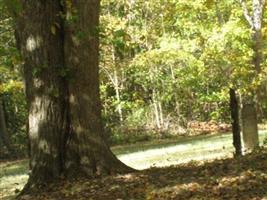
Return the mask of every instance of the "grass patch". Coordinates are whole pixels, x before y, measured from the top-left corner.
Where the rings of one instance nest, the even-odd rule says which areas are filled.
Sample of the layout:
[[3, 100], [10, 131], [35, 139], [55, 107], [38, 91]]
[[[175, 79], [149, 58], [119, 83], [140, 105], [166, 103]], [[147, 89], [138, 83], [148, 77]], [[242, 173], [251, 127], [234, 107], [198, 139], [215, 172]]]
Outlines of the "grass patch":
[[112, 150], [116, 155], [127, 154], [140, 151], [145, 151], [151, 149], [155, 149], [164, 148], [176, 145], [178, 144], [191, 143], [193, 144], [196, 141], [201, 140], [205, 140], [210, 139], [216, 137], [220, 137], [221, 135], [222, 134], [218, 135], [205, 135], [191, 136], [185, 137], [187, 136], [174, 136], [173, 138], [161, 139], [149, 141], [141, 142], [136, 143], [127, 145], [118, 145], [111, 147]]
[[[180, 144], [192, 144], [192, 146], [199, 146], [204, 147], [206, 144], [215, 142], [216, 141], [220, 141], [221, 146], [232, 146], [232, 133], [219, 133], [221, 134], [208, 135], [188, 136], [189, 137], [183, 136], [176, 136], [172, 138], [162, 139], [150, 141], [143, 142], [139, 142], [134, 144], [120, 145], [118, 145], [111, 147], [112, 151], [118, 156], [123, 154], [127, 154], [140, 151], [147, 151], [145, 150], [164, 148]], [[263, 142], [263, 141], [267, 139], [267, 131], [260, 131], [259, 137], [260, 139], [260, 143], [262, 146]]]
[[106, 200], [130, 199], [141, 200], [194, 200], [198, 199], [217, 200], [235, 199], [250, 200], [265, 200], [267, 197], [267, 166], [266, 159], [267, 153], [265, 149], [237, 159], [230, 159], [214, 160], [210, 162], [194, 162], [161, 168], [152, 168], [124, 175], [117, 175], [93, 179], [94, 180], [83, 179], [72, 181], [64, 181], [49, 185], [42, 191], [25, 196], [27, 200], [49, 200], [62, 199], [66, 200], [83, 199]]
[[[233, 151], [232, 142], [232, 134], [219, 134], [217, 135], [204, 135], [188, 137], [183, 137], [139, 143], [130, 145], [124, 145], [112, 147], [113, 152], [124, 162], [130, 166], [139, 169], [144, 169], [153, 166], [168, 166], [191, 161], [207, 160], [231, 156]], [[22, 189], [28, 178], [28, 160], [22, 160], [18, 161], [13, 161], [0, 163], [0, 200], [8, 200], [12, 199], [16, 196], [16, 192]], [[267, 136], [267, 131], [265, 131], [260, 133], [260, 141], [263, 145], [263, 141]]]
[[6, 200], [13, 199], [16, 195], [16, 193], [22, 189], [28, 178], [28, 160], [21, 160], [19, 161], [15, 161], [0, 163], [0, 199], [2, 200]]
[[[134, 168], [139, 169], [145, 169], [151, 167], [160, 167], [174, 165], [191, 161], [208, 160], [219, 158], [232, 157], [234, 150], [232, 143], [232, 134], [228, 134], [206, 135], [180, 138], [176, 140], [167, 140], [136, 144], [125, 147], [121, 146], [112, 148], [113, 152], [118, 156], [118, 158], [128, 165]], [[267, 131], [261, 131], [259, 135], [260, 137], [260, 144], [263, 145], [263, 141], [267, 135]]]

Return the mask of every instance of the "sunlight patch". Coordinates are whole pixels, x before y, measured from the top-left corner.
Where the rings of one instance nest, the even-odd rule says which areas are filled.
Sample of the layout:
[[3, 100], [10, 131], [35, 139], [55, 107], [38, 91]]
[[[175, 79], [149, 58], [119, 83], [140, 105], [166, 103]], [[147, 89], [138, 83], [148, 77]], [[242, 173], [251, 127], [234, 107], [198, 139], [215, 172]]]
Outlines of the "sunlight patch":
[[17, 190], [20, 191], [22, 190], [28, 179], [28, 175], [24, 174], [25, 175], [15, 175], [5, 176], [1, 178], [0, 179], [0, 199], [10, 199], [10, 197], [15, 196]]
[[26, 50], [30, 52], [34, 51], [35, 50], [39, 47], [40, 47], [41, 41], [41, 39], [38, 35], [35, 39], [33, 36], [32, 36], [28, 37], [28, 38], [26, 42]]
[[[31, 139], [35, 139], [38, 138], [39, 127], [40, 121], [42, 117], [42, 112], [36, 112], [32, 111], [31, 113], [30, 111], [29, 118], [29, 131], [30, 137]], [[41, 98], [37, 97], [36, 96], [34, 104], [37, 105], [34, 107], [40, 107], [41, 105]]]
[[49, 154], [51, 153], [49, 148], [48, 147], [48, 142], [45, 140], [41, 140], [39, 143], [38, 148], [42, 150], [44, 150], [42, 151], [46, 153]]

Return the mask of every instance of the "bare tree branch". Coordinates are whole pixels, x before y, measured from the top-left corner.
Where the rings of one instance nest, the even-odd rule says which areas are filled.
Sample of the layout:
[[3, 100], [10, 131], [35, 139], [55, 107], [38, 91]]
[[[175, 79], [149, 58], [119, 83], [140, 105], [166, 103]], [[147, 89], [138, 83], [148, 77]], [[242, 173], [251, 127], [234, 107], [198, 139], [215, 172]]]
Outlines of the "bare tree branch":
[[[253, 24], [253, 20], [251, 16], [250, 16], [245, 2], [243, 1], [245, 0], [239, 0], [241, 6], [243, 11], [243, 14], [247, 21], [251, 27], [252, 29], [254, 25]], [[264, 1], [266, 0], [261, 0]]]
[[114, 86], [115, 85], [116, 85], [115, 81], [111, 75], [110, 76], [111, 73], [104, 67], [102, 68], [105, 73], [108, 77]]
[[262, 28], [263, 12], [264, 12], [265, 0], [253, 0], [253, 21], [254, 27], [252, 27], [256, 30], [260, 30]]

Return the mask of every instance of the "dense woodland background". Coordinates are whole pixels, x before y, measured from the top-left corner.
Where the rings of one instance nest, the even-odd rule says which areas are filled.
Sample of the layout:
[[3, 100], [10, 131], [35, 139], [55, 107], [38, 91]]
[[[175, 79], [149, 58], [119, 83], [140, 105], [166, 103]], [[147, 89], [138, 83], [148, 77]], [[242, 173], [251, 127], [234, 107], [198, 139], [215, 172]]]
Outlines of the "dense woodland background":
[[[253, 49], [254, 42], [251, 37], [253, 31], [245, 17], [239, 1], [229, 0], [224, 1], [210, 0], [185, 1], [181, 0], [156, 1], [152, 0], [145, 1], [139, 0], [132, 1], [118, 0], [103, 0], [101, 4], [100, 47], [100, 79], [101, 83], [102, 115], [105, 125], [107, 139], [112, 144], [119, 144], [159, 138], [171, 137], [177, 135], [183, 135], [196, 134], [189, 131], [191, 127], [199, 128], [201, 132], [210, 132], [210, 125], [216, 126], [211, 131], [223, 130], [227, 131], [231, 122], [229, 106], [229, 88], [233, 88], [237, 91], [239, 99], [260, 88], [262, 98], [266, 98], [266, 42], [267, 30], [265, 26], [266, 16], [262, 18], [261, 63], [262, 69], [258, 73], [252, 63], [254, 54]], [[26, 125], [27, 108], [23, 88], [23, 80], [21, 74], [21, 60], [17, 50], [14, 35], [14, 22], [1, 1], [0, 42], [0, 72], [1, 117], [5, 120], [7, 129], [5, 137], [18, 155], [25, 155], [27, 147]], [[266, 101], [260, 101], [258, 115], [261, 121], [265, 120], [267, 109]], [[252, 12], [250, 2], [247, 2], [248, 11]], [[63, 71], [63, 76], [69, 76], [68, 71]], [[208, 124], [202, 124], [198, 122], [211, 122]], [[55, 31], [53, 25], [49, 31]], [[1, 152], [6, 151], [2, 147]]]
[[[81, 1], [71, 0], [0, 0], [0, 168], [0, 198], [8, 198], [20, 191], [19, 199], [82, 199], [90, 197], [94, 199], [117, 199], [121, 197], [137, 199], [240, 199], [265, 199], [267, 189], [266, 160], [267, 78], [267, 51], [266, 4], [265, 0], [197, 0], [193, 1], [185, 0], [88, 0]], [[152, 168], [173, 164], [181, 164], [176, 166], [163, 168]], [[23, 177], [20, 181], [16, 178], [18, 173]], [[224, 160], [213, 160], [223, 156]]]

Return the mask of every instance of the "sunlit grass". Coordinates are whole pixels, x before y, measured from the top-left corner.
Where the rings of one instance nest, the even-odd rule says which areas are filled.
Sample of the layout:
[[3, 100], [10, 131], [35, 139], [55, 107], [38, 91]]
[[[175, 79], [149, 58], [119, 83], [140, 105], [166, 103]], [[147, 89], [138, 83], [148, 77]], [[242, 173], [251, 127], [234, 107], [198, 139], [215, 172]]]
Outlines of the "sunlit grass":
[[[218, 134], [220, 135], [198, 136], [199, 137], [185, 138], [183, 141], [179, 140], [173, 143], [165, 145], [165, 147], [162, 143], [158, 144], [149, 144], [150, 149], [147, 149], [147, 145], [137, 144], [135, 147], [131, 146], [127, 154], [118, 154], [115, 149], [115, 154], [117, 154], [118, 158], [128, 165], [136, 169], [145, 169], [151, 167], [160, 167], [178, 164], [193, 161], [207, 160], [231, 157], [233, 156], [234, 149], [232, 143], [232, 134]], [[267, 132], [260, 132], [260, 144], [263, 145], [263, 141], [266, 136], [267, 138]], [[138, 151], [130, 151], [137, 149], [142, 149]]]
[[0, 163], [0, 199], [6, 200], [11, 199], [15, 197], [17, 192], [21, 190], [26, 182], [28, 178], [28, 160], [21, 160], [23, 161], [8, 162], [4, 163]]
[[[118, 158], [130, 166], [137, 169], [143, 169], [155, 166], [166, 166], [193, 161], [206, 160], [220, 158], [231, 157], [233, 153], [234, 149], [232, 145], [232, 134], [220, 134], [218, 135], [211, 135], [191, 137], [184, 137], [150, 142], [124, 146], [112, 147], [113, 152], [118, 156]], [[21, 161], [0, 163], [0, 199], [7, 200], [14, 198], [17, 192], [22, 189], [28, 178], [28, 160], [23, 160]], [[261, 144], [267, 135], [267, 131], [260, 133], [260, 140]]]

